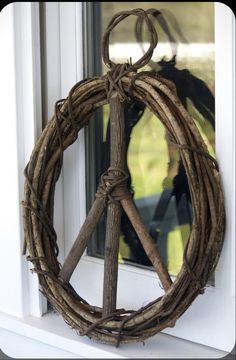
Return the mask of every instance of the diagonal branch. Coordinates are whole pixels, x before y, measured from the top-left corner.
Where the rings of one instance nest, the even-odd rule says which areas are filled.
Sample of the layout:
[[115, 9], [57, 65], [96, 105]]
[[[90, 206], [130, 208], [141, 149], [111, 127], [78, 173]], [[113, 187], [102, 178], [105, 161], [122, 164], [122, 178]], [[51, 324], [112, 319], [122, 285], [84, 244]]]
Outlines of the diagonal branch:
[[88, 242], [91, 237], [100, 218], [106, 206], [106, 198], [102, 197], [97, 197], [94, 202], [89, 212], [71, 249], [61, 269], [59, 274], [59, 278], [64, 282], [69, 282], [73, 272], [79, 261], [84, 252]]
[[122, 199], [121, 204], [128, 217], [134, 228], [140, 240], [145, 251], [158, 275], [164, 289], [166, 292], [172, 283], [172, 281], [164, 263], [163, 262], [155, 242], [148, 232], [142, 221], [141, 217], [136, 208], [132, 199]]

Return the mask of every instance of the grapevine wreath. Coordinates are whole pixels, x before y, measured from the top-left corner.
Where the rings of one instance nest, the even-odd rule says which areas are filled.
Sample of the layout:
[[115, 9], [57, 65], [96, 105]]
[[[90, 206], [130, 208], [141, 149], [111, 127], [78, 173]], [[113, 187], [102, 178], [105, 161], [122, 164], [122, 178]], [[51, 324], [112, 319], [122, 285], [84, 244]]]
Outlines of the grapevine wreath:
[[[225, 218], [223, 194], [220, 181], [219, 169], [216, 160], [209, 155], [207, 148], [193, 120], [179, 100], [173, 83], [154, 73], [145, 71], [137, 71], [150, 61], [157, 42], [157, 35], [155, 29], [146, 12], [141, 9], [117, 13], [111, 20], [104, 34], [103, 41], [103, 59], [109, 70], [106, 75], [82, 80], [71, 89], [67, 98], [57, 102], [55, 106], [55, 114], [44, 129], [33, 150], [30, 160], [25, 169], [25, 182], [23, 208], [25, 243], [24, 252], [28, 252], [27, 260], [33, 263], [33, 271], [37, 272], [42, 292], [52, 305], [72, 328], [79, 330], [80, 334], [101, 342], [111, 344], [127, 343], [145, 340], [167, 327], [173, 327], [176, 321], [188, 308], [199, 294], [203, 294], [205, 286], [218, 261], [223, 243]], [[124, 121], [123, 111], [125, 104], [141, 101], [164, 124], [170, 142], [178, 148], [186, 171], [191, 195], [193, 218], [192, 230], [184, 250], [183, 264], [173, 283], [161, 259], [157, 246], [144, 226], [126, 184], [127, 176], [124, 166], [124, 139], [123, 135]], [[53, 219], [55, 187], [62, 168], [64, 150], [76, 140], [79, 132], [90, 120], [95, 111], [107, 103], [110, 103], [111, 132], [111, 167], [103, 174], [95, 197], [95, 201], [63, 266], [57, 260], [58, 253], [57, 236], [53, 226]], [[117, 255], [117, 238], [119, 238], [119, 223], [121, 208], [126, 212], [164, 288], [165, 294], [137, 310], [115, 309], [117, 266], [117, 261], [113, 261]], [[107, 259], [105, 254], [105, 270], [106, 282], [104, 286], [105, 298], [102, 308], [90, 305], [76, 293], [69, 281], [72, 273], [86, 247], [88, 241], [104, 209], [107, 208]], [[116, 64], [109, 59], [109, 34], [120, 21], [133, 14], [144, 20], [150, 33], [151, 38], [149, 50], [136, 63]]]

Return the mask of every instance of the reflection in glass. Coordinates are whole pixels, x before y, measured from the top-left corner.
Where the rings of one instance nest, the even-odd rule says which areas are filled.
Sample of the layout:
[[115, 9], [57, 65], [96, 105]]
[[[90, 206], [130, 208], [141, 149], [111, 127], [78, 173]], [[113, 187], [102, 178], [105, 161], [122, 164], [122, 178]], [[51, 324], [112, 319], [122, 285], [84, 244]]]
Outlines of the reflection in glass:
[[[129, 187], [133, 194], [135, 203], [150, 234], [155, 239], [163, 259], [167, 265], [170, 274], [175, 275], [179, 272], [182, 262], [183, 251], [191, 230], [192, 216], [191, 199], [186, 174], [178, 150], [170, 143], [162, 123], [139, 101], [126, 107], [126, 124], [127, 170], [130, 175]], [[146, 70], [151, 70], [171, 81], [175, 84], [177, 93], [182, 103], [193, 117], [211, 153], [214, 157], [214, 131], [215, 127], [214, 118], [215, 107], [214, 98], [214, 32], [213, 3], [138, 3], [132, 3], [132, 8], [139, 7], [150, 9], [150, 13], [156, 25], [159, 41], [152, 60]], [[133, 62], [142, 56], [143, 51], [148, 45], [148, 39], [145, 40], [145, 26], [135, 23], [135, 19], [130, 19], [116, 28], [111, 38], [110, 54], [115, 62], [126, 62], [131, 54]], [[120, 262], [127, 262], [139, 266], [151, 266], [150, 262], [145, 253], [127, 216], [123, 212], [122, 219], [119, 256]], [[98, 150], [101, 154], [97, 179], [98, 185], [100, 176], [109, 166], [109, 149], [110, 145], [109, 130], [109, 109], [107, 105], [103, 109], [103, 119], [102, 128], [103, 138]], [[98, 235], [89, 248], [89, 254], [95, 256], [103, 256], [104, 250], [106, 215], [103, 215], [97, 230]], [[118, 11], [130, 9], [130, 4], [117, 2], [111, 3], [104, 3], [102, 5], [102, 22], [104, 30], [112, 15]], [[166, 8], [161, 10], [162, 5]]]

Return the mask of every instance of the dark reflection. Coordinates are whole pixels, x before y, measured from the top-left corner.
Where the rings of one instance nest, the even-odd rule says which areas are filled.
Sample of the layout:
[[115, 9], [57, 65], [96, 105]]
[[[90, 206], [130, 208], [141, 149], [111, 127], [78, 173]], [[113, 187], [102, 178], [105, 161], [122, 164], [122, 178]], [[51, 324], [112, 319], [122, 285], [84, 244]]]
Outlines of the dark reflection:
[[[135, 189], [132, 189], [132, 172], [126, 163], [126, 170], [130, 175], [128, 186], [130, 190], [134, 192], [134, 198], [144, 222], [148, 229], [150, 234], [156, 241], [162, 257], [165, 262], [168, 263], [167, 244], [167, 238], [170, 231], [178, 225], [180, 229], [183, 246], [185, 244], [191, 229], [192, 217], [191, 198], [187, 178], [183, 164], [176, 149], [169, 143], [166, 135], [167, 149], [169, 159], [168, 163], [166, 176], [162, 183], [162, 192], [153, 196], [148, 199], [144, 197], [140, 199], [135, 199]], [[166, 35], [170, 44], [172, 55], [170, 60], [163, 59], [157, 62], [150, 61], [151, 70], [171, 81], [175, 84], [178, 96], [185, 108], [190, 112], [195, 112], [195, 119], [214, 149], [215, 112], [215, 100], [213, 95], [205, 82], [193, 74], [187, 69], [178, 69], [177, 65], [178, 53], [178, 42], [174, 35], [170, 30], [169, 23], [171, 25], [181, 42], [187, 42], [174, 15], [169, 11], [160, 11], [153, 9], [149, 9], [149, 15], [156, 19], [159, 24]], [[123, 211], [122, 215], [121, 228], [122, 236], [121, 240], [129, 247], [129, 254], [127, 257], [123, 256], [123, 260], [146, 266], [150, 266], [151, 264], [126, 214]], [[141, 120], [144, 115], [145, 107], [143, 103], [137, 102], [126, 107], [125, 111], [126, 125], [125, 129], [127, 158], [133, 129]], [[106, 138], [102, 145], [101, 168], [99, 173], [103, 173], [109, 167], [110, 159], [110, 137], [109, 120], [106, 134]], [[105, 225], [105, 217], [103, 217], [102, 222], [99, 227], [100, 234], [99, 239], [100, 254], [103, 254], [105, 235], [104, 229]], [[135, 35], [142, 48], [142, 38], [143, 26], [142, 22], [137, 21], [135, 27]], [[205, 122], [200, 121], [201, 116]], [[211, 126], [206, 127], [206, 123]]]
[[215, 100], [213, 95], [209, 89], [206, 85], [205, 82], [193, 75], [188, 69], [180, 70], [176, 67], [176, 55], [174, 55], [172, 59], [168, 61], [163, 59], [157, 63], [162, 67], [157, 73], [165, 78], [170, 80], [175, 83], [178, 96], [185, 108], [187, 108], [187, 99], [191, 100], [194, 106], [199, 112], [211, 125], [215, 131]]

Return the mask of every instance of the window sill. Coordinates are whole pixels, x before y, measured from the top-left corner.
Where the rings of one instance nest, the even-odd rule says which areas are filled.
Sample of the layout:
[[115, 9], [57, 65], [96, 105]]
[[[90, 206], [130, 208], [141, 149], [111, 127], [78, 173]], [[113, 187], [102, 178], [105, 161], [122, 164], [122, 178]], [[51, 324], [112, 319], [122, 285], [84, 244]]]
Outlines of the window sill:
[[[99, 344], [92, 341], [86, 337], [80, 337], [76, 332], [71, 330], [64, 322], [60, 315], [53, 313], [49, 313], [40, 318], [30, 316], [25, 318], [17, 318], [0, 312], [0, 328], [25, 337], [31, 340], [35, 340], [41, 343], [52, 347], [55, 349], [62, 350], [84, 358], [175, 358], [220, 358], [228, 354], [225, 352], [184, 340], [165, 334], [161, 333], [146, 341], [144, 347], [143, 343], [139, 343], [128, 345], [122, 345], [118, 348], [107, 345]], [[12, 347], [8, 349], [5, 343], [0, 343], [0, 347], [9, 356], [17, 356], [17, 350]], [[34, 356], [37, 357], [37, 352]]]

